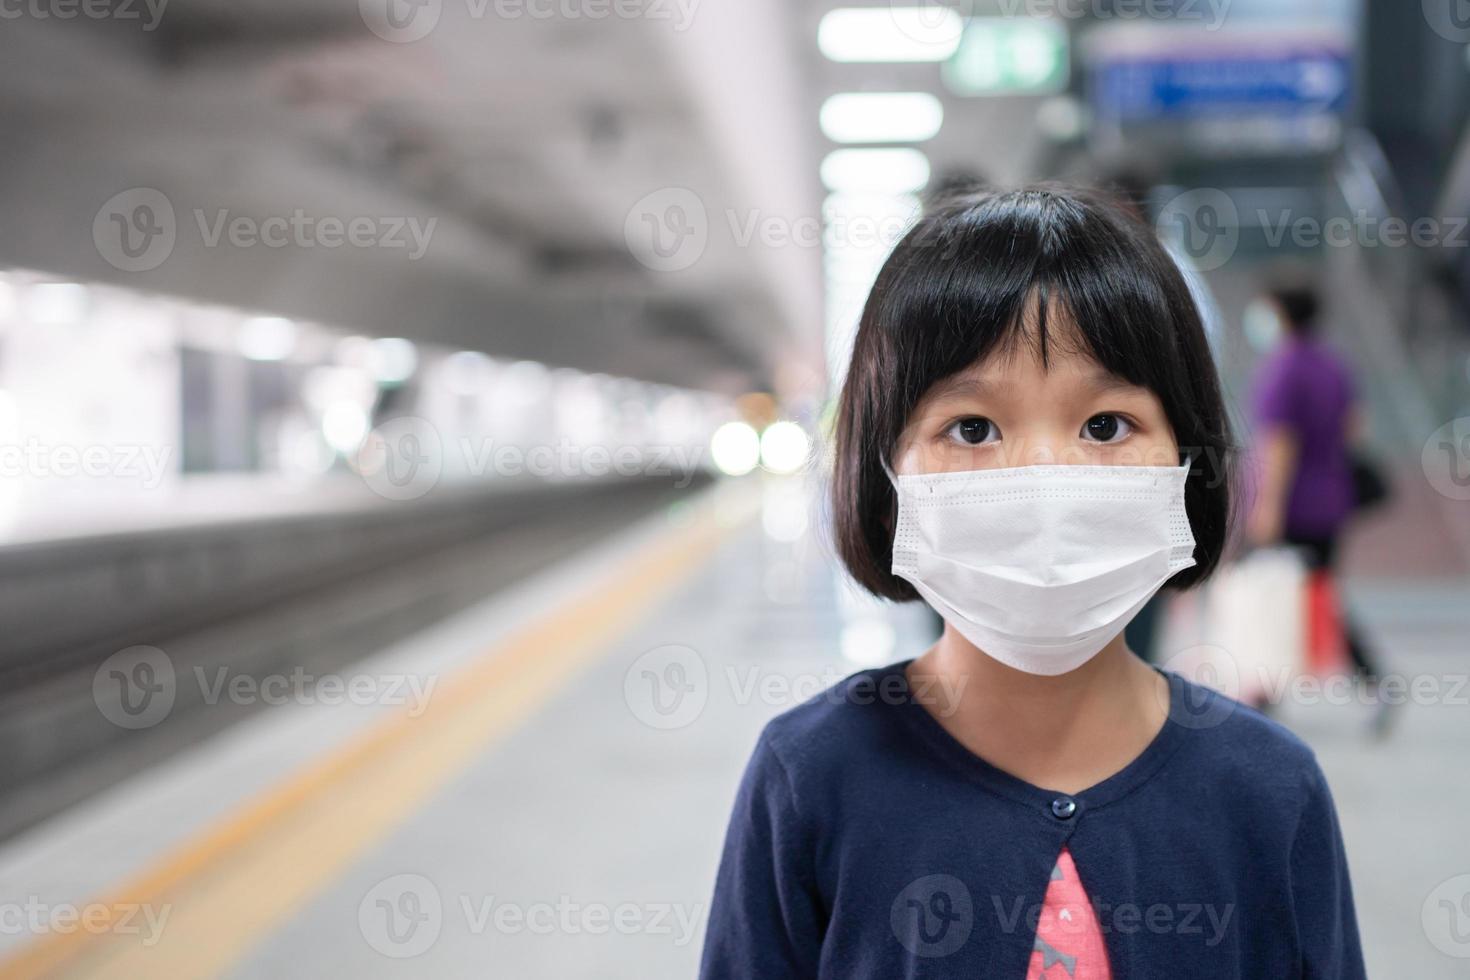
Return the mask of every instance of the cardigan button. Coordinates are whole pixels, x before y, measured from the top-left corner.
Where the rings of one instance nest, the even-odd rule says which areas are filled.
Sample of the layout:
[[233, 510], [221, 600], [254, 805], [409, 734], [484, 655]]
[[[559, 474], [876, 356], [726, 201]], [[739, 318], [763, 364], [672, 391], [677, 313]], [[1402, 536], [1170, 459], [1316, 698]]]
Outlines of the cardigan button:
[[1051, 811], [1056, 818], [1063, 820], [1070, 819], [1074, 814], [1076, 810], [1076, 802], [1068, 798], [1063, 797], [1055, 799], [1051, 804]]

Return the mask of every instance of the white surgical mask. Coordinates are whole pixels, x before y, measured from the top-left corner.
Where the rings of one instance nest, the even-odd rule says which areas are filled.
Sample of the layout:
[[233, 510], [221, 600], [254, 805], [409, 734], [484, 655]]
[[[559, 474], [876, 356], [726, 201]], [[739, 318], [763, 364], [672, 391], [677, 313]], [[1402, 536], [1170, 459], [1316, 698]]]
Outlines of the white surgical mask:
[[1183, 501], [1188, 462], [1178, 467], [1046, 465], [892, 477], [899, 501], [891, 571], [909, 582], [936, 611], [982, 651], [1009, 666], [1035, 675], [1057, 675], [1076, 669], [1107, 645], [1170, 577], [1193, 564], [1195, 542]]

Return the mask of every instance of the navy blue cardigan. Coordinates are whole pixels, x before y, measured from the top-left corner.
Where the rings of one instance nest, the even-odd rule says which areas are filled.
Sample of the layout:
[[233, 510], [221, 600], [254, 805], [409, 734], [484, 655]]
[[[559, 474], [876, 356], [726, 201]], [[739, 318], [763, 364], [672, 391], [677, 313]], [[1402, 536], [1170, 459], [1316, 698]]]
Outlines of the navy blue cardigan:
[[1170, 718], [1144, 752], [1121, 772], [1074, 796], [1043, 790], [987, 764], [951, 737], [908, 687], [903, 663], [858, 673], [770, 722], [759, 741], [740, 786], [720, 865], [702, 963], [703, 980], [966, 978], [970, 980], [1025, 980], [1043, 895], [1064, 844], [1095, 907], [1115, 980], [1359, 978], [1365, 974], [1343, 845], [1332, 798], [1311, 749], [1284, 728], [1249, 708], [1170, 673]]

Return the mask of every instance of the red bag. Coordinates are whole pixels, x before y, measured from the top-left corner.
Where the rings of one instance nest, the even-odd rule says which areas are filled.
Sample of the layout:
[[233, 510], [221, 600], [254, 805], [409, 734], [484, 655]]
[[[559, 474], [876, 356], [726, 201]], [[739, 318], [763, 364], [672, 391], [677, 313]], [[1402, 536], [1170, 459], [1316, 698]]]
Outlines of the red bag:
[[1316, 676], [1323, 677], [1345, 672], [1349, 665], [1336, 587], [1329, 572], [1323, 569], [1309, 572], [1306, 579], [1307, 669]]

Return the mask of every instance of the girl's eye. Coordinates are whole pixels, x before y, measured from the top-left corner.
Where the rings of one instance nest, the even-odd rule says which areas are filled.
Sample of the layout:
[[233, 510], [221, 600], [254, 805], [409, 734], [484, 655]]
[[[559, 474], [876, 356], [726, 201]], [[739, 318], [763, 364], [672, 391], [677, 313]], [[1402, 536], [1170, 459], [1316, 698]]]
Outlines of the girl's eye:
[[1082, 436], [1084, 440], [1105, 443], [1117, 441], [1132, 432], [1131, 424], [1121, 416], [1104, 413], [1091, 417], [1084, 426]]
[[968, 445], [979, 445], [992, 440], [992, 436], [999, 436], [998, 430], [990, 420], [980, 417], [971, 417], [962, 419], [952, 424], [949, 430], [950, 437], [955, 441]]

